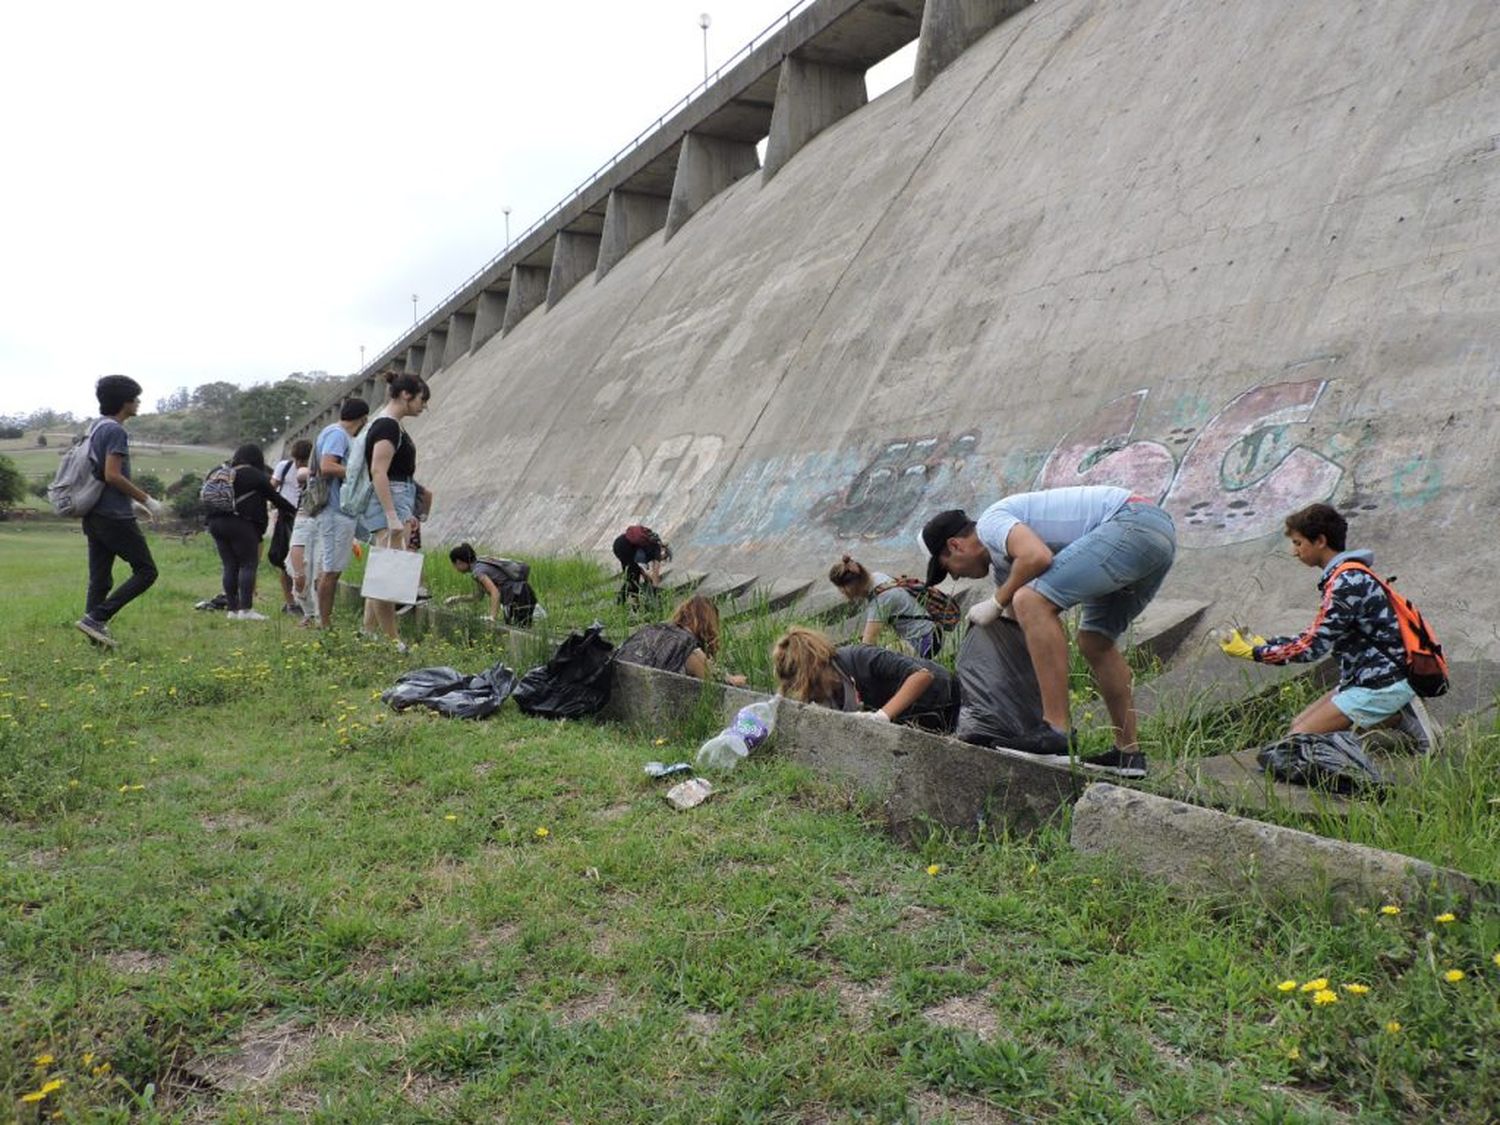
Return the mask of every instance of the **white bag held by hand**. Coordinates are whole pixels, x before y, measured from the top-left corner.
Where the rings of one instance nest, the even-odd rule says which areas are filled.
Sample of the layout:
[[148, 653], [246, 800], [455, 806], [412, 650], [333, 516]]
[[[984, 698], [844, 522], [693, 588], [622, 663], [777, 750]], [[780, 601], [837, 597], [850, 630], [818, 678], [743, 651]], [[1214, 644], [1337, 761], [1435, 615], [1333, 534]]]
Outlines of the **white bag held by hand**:
[[416, 551], [373, 545], [368, 549], [366, 566], [361, 591], [362, 597], [402, 604], [416, 603], [422, 575], [423, 554]]

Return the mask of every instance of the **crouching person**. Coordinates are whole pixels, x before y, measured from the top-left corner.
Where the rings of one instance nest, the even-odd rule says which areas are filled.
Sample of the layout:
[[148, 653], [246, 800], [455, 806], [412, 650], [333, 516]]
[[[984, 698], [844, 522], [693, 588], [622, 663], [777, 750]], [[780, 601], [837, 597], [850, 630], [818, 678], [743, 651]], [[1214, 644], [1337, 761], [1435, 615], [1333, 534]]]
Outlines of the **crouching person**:
[[932, 619], [910, 591], [898, 581], [879, 571], [871, 571], [850, 556], [846, 555], [830, 569], [829, 580], [850, 602], [866, 604], [866, 616], [861, 640], [866, 644], [876, 644], [884, 627], [888, 625], [915, 655], [929, 659], [936, 657], [943, 639]]
[[1339, 664], [1339, 685], [1293, 718], [1290, 733], [1328, 733], [1356, 728], [1394, 727], [1410, 737], [1423, 752], [1430, 750], [1434, 731], [1407, 677], [1406, 651], [1397, 616], [1383, 586], [1371, 570], [1373, 552], [1346, 549], [1347, 520], [1331, 506], [1317, 503], [1290, 514], [1284, 524], [1292, 555], [1306, 566], [1319, 568], [1320, 607], [1314, 621], [1300, 635], [1265, 638], [1235, 629], [1220, 647], [1229, 656], [1273, 665], [1316, 661], [1332, 650]]
[[488, 613], [483, 616], [484, 621], [502, 620], [507, 624], [523, 628], [531, 626], [537, 603], [535, 593], [529, 582], [529, 565], [519, 561], [494, 557], [479, 557], [469, 543], [461, 543], [449, 551], [450, 562], [459, 573], [471, 575], [478, 589], [469, 595], [452, 595], [444, 599], [444, 604], [449, 605], [484, 597], [488, 598]]
[[639, 627], [617, 650], [615, 659], [628, 663], [703, 679], [720, 679], [734, 686], [744, 686], [746, 677], [725, 673], [715, 665], [720, 643], [720, 615], [714, 603], [703, 596], [695, 596], [678, 605], [669, 621]]
[[772, 664], [783, 696], [853, 713], [869, 707], [868, 718], [883, 722], [898, 722], [936, 733], [952, 733], [960, 710], [957, 684], [949, 672], [936, 663], [872, 645], [852, 644], [836, 647], [821, 633], [797, 626], [787, 631], [772, 647]]

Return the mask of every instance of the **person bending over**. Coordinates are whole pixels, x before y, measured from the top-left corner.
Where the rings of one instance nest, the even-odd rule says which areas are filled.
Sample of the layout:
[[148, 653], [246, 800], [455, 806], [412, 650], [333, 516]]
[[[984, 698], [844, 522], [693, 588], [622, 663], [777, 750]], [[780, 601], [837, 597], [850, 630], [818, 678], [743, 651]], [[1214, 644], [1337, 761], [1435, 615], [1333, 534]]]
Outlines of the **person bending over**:
[[623, 584], [618, 599], [621, 603], [638, 601], [644, 584], [654, 593], [661, 581], [661, 563], [671, 559], [670, 548], [655, 531], [640, 523], [629, 527], [613, 541], [612, 552], [621, 565], [623, 574]]
[[747, 682], [745, 676], [726, 674], [715, 665], [720, 643], [720, 616], [716, 604], [703, 596], [694, 596], [679, 604], [668, 622], [644, 625], [634, 631], [617, 650], [616, 658], [624, 662], [704, 679], [718, 679], [735, 686], [742, 686]]
[[450, 563], [460, 574], [468, 574], [476, 583], [477, 591], [466, 595], [450, 595], [443, 600], [446, 606], [483, 597], [488, 599], [488, 612], [482, 619], [488, 622], [498, 621], [524, 628], [531, 625], [537, 602], [533, 589], [529, 583], [529, 565], [524, 562], [496, 557], [479, 557], [470, 543], [462, 543], [449, 551]]
[[[294, 570], [291, 559], [292, 540], [298, 516], [286, 517], [277, 512], [267, 555], [268, 560], [278, 571], [284, 601], [283, 612], [303, 617], [304, 611], [298, 596], [300, 592]], [[296, 509], [308, 476], [312, 444], [308, 439], [300, 439], [291, 445], [288, 456], [277, 463], [271, 475], [271, 485]]]
[[957, 720], [959, 700], [956, 682], [947, 670], [931, 661], [872, 645], [852, 644], [835, 647], [822, 633], [795, 626], [775, 642], [771, 653], [773, 668], [783, 696], [850, 712], [869, 707], [868, 716], [876, 721], [901, 723], [937, 733], [952, 733]]
[[889, 626], [917, 657], [934, 658], [941, 647], [942, 635], [930, 617], [912, 594], [887, 574], [869, 570], [847, 554], [829, 570], [829, 580], [851, 602], [867, 604], [866, 615], [862, 636], [863, 644], [876, 644], [884, 627]]

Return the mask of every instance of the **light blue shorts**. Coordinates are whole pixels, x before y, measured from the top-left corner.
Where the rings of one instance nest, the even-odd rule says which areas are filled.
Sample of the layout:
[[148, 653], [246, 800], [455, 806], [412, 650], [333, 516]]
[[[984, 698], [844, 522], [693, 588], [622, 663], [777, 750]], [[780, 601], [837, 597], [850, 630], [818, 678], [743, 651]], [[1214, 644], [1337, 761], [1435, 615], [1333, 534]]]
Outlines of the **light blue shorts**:
[[1125, 504], [1115, 515], [1058, 552], [1047, 570], [1028, 583], [1061, 610], [1083, 605], [1080, 629], [1118, 639], [1157, 593], [1175, 558], [1175, 528], [1170, 514], [1151, 502], [1133, 500]]
[[[393, 503], [399, 524], [397, 530], [404, 528], [405, 523], [412, 518], [416, 496], [416, 487], [413, 481], [389, 481]], [[371, 534], [386, 529], [385, 514], [377, 494], [372, 490], [371, 497], [364, 514], [359, 523], [364, 532]]]
[[313, 538], [315, 545], [316, 572], [338, 574], [347, 569], [351, 561], [356, 522], [354, 518], [343, 514], [337, 503], [331, 503], [316, 516]]
[[1415, 698], [1415, 692], [1407, 680], [1403, 679], [1387, 686], [1379, 688], [1353, 686], [1335, 691], [1331, 701], [1358, 729], [1378, 726], [1398, 712]]

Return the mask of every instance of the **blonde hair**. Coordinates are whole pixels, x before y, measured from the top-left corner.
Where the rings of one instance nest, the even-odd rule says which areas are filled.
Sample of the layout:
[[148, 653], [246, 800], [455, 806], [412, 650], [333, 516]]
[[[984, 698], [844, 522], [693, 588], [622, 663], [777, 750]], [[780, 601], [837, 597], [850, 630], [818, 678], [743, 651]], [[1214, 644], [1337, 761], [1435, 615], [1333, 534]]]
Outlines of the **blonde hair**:
[[841, 681], [841, 675], [834, 662], [836, 650], [826, 636], [819, 632], [801, 627], [792, 627], [777, 640], [771, 650], [772, 665], [783, 695], [804, 702], [829, 703], [836, 697]]
[[831, 567], [828, 576], [830, 582], [842, 591], [852, 591], [859, 594], [867, 594], [873, 580], [869, 571], [861, 564], [846, 553], [840, 562]]
[[677, 606], [670, 620], [671, 624], [685, 629], [696, 637], [703, 652], [709, 657], [716, 657], [719, 647], [720, 614], [715, 604], [704, 596], [693, 596]]

